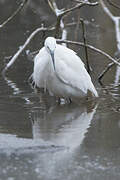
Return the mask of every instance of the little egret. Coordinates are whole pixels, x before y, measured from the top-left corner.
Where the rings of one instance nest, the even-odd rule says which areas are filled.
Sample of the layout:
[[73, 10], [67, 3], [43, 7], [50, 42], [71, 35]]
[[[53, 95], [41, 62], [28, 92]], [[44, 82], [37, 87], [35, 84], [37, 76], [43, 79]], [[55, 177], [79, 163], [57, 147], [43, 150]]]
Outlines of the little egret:
[[90, 97], [88, 96], [94, 97], [98, 97], [98, 94], [91, 80], [91, 78], [86, 70], [84, 66], [84, 64], [74, 51], [64, 46], [60, 45], [56, 43], [56, 39], [52, 37], [48, 37], [45, 41], [44, 46], [39, 52], [36, 56], [34, 60], [34, 70], [32, 76], [35, 86], [39, 88], [43, 88], [48, 91], [50, 95], [60, 98], [68, 99], [72, 101], [72, 100], [77, 99], [84, 97]]

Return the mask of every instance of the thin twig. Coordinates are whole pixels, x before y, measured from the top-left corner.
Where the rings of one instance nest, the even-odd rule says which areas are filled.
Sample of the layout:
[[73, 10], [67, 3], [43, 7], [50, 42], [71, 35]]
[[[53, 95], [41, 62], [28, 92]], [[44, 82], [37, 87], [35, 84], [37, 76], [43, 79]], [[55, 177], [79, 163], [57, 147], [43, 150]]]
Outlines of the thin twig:
[[80, 42], [78, 42], [66, 40], [57, 39], [57, 41], [61, 43], [65, 43], [77, 45], [85, 47], [83, 46], [85, 46], [90, 49], [99, 53], [105, 56], [110, 60], [117, 65], [119, 65], [120, 67], [120, 63], [118, 62], [116, 61], [118, 60], [116, 60], [108, 54], [103, 51], [99, 49], [94, 47], [94, 46], [87, 44], [85, 45], [84, 43]]
[[98, 78], [98, 81], [101, 82], [101, 80], [106, 73], [116, 64], [112, 62], [113, 63], [109, 63], [106, 67], [101, 73]]
[[85, 48], [86, 62], [87, 68], [88, 73], [90, 74], [91, 69], [90, 68], [88, 57], [88, 53], [86, 43], [87, 45], [86, 41], [86, 37], [85, 28], [84, 20], [80, 20], [81, 22], [83, 33], [83, 39], [85, 47]]
[[16, 16], [23, 8], [27, 2], [29, 0], [24, 0], [20, 5], [17, 10], [15, 10], [11, 16], [1, 24], [0, 23], [0, 28], [2, 28]]
[[14, 55], [7, 65], [5, 67], [2, 72], [3, 76], [8, 69], [9, 69], [19, 56], [25, 49], [30, 42], [38, 32], [45, 31], [50, 31], [55, 29], [53, 28], [49, 28], [41, 27], [39, 28], [38, 28], [30, 34], [30, 35], [25, 42], [20, 48]]
[[[87, 27], [90, 23], [90, 25], [96, 28], [97, 26], [98, 28], [98, 25], [93, 23], [94, 22], [87, 21], [89, 20], [84, 20], [84, 23]], [[68, 22], [66, 25], [66, 27], [74, 26], [78, 24], [78, 20], [77, 22]], [[80, 21], [84, 19], [80, 18], [79, 18]]]
[[[80, 10], [78, 8], [77, 13], [77, 21], [74, 33], [74, 40], [77, 41], [78, 37], [78, 33], [80, 29]], [[66, 26], [67, 26], [67, 25], [66, 24]]]
[[117, 5], [110, 0], [107, 0], [108, 3], [114, 7], [120, 9], [120, 6]]

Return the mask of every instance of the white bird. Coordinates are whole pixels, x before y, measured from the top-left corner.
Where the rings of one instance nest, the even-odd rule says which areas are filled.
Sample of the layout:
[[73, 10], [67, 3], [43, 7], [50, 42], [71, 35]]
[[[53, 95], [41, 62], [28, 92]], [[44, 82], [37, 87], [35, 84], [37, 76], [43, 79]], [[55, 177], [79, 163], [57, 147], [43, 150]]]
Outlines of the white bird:
[[44, 90], [48, 90], [49, 94], [56, 97], [61, 98], [73, 100], [76, 99], [89, 96], [96, 97], [98, 97], [98, 94], [91, 80], [91, 78], [85, 68], [84, 64], [74, 51], [64, 46], [60, 45], [56, 43], [56, 39], [52, 37], [48, 37], [45, 41], [44, 46], [39, 52], [36, 56], [34, 60], [34, 70], [32, 76], [34, 82], [36, 86], [40, 88], [44, 88]]

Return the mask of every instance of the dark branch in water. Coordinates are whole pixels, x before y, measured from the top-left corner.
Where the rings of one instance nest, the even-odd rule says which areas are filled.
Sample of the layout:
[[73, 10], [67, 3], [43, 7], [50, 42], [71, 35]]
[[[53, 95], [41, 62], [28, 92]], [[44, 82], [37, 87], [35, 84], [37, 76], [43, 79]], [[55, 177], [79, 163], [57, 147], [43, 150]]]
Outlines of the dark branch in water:
[[108, 3], [114, 7], [120, 9], [120, 6], [116, 5], [115, 3], [110, 0], [107, 0]]
[[101, 80], [106, 73], [116, 64], [112, 62], [113, 63], [109, 63], [106, 67], [101, 73], [98, 78], [98, 80], [101, 84]]
[[[116, 64], [113, 62], [111, 63], [109, 63], [106, 67], [101, 73], [98, 78], [98, 81], [101, 82], [101, 80], [106, 73]], [[119, 58], [118, 61], [120, 60]]]
[[9, 69], [19, 56], [25, 49], [30, 42], [38, 32], [45, 31], [50, 31], [55, 29], [56, 28], [51, 28], [39, 27], [41, 28], [37, 28], [35, 31], [34, 30], [25, 42], [20, 48], [14, 55], [7, 65], [5, 67], [2, 72], [3, 76], [8, 69]]
[[94, 47], [94, 46], [87, 44], [85, 45], [84, 43], [80, 42], [65, 40], [57, 39], [57, 41], [61, 43], [65, 43], [77, 45], [85, 47], [83, 46], [85, 46], [90, 49], [99, 53], [105, 56], [109, 59], [115, 64], [120, 66], [120, 63], [112, 57], [103, 51], [99, 49]]
[[13, 12], [13, 14], [6, 20], [1, 24], [0, 23], [0, 28], [2, 28], [16, 16], [23, 8], [27, 2], [29, 0], [24, 0], [19, 6], [17, 10]]
[[83, 40], [85, 47], [86, 63], [87, 65], [87, 70], [90, 75], [90, 73], [91, 69], [89, 63], [88, 57], [88, 53], [86, 43], [87, 45], [86, 38], [85, 27], [84, 20], [81, 19], [81, 21], [80, 19], [82, 27], [83, 33]]

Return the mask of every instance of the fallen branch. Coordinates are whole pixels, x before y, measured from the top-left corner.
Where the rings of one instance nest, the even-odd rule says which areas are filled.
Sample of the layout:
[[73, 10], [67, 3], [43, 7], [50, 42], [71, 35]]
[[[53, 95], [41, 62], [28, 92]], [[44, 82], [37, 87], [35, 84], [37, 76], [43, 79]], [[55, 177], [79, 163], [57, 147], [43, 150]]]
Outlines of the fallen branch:
[[99, 53], [105, 56], [109, 59], [114, 63], [115, 63], [115, 64], [120, 66], [120, 63], [118, 62], [116, 61], [118, 60], [116, 60], [112, 57], [103, 51], [99, 49], [94, 47], [94, 46], [87, 44], [85, 45], [84, 43], [80, 42], [78, 42], [66, 40], [57, 39], [57, 41], [61, 43], [65, 43], [77, 45], [85, 47], [83, 46], [85, 46], [90, 49]]
[[0, 23], [0, 28], [2, 28], [16, 16], [23, 8], [27, 2], [29, 0], [24, 0], [20, 5], [16, 11], [14, 12], [13, 13], [10, 17], [1, 24]]
[[19, 56], [24, 50], [30, 42], [38, 32], [45, 31], [50, 31], [55, 29], [53, 28], [49, 28], [41, 27], [39, 28], [38, 28], [34, 31], [32, 32], [30, 36], [29, 36], [25, 42], [19, 49], [12, 58], [9, 62], [5, 67], [2, 72], [3, 76], [8, 69], [9, 69]]

